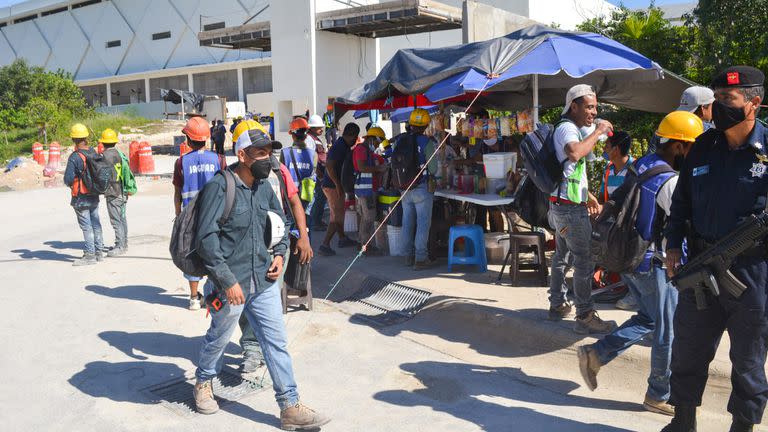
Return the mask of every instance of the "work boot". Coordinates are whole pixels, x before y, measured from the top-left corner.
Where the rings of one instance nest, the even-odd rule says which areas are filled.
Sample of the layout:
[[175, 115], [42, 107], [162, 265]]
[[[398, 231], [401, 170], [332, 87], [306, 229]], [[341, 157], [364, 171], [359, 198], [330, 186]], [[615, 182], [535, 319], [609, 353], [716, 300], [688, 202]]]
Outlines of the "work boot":
[[578, 334], [584, 334], [599, 333], [604, 334], [609, 333], [616, 328], [616, 323], [613, 321], [603, 321], [598, 315], [596, 311], [593, 310], [580, 317], [577, 316], [574, 331]]
[[330, 422], [329, 418], [318, 413], [300, 402], [295, 405], [281, 411], [281, 429], [288, 431], [306, 430], [311, 429], [316, 429]]
[[675, 412], [675, 408], [666, 401], [658, 400], [653, 399], [648, 396], [646, 396], [643, 403], [643, 408], [647, 411], [670, 416], [673, 416]]
[[206, 380], [208, 381], [199, 382], [194, 386], [193, 393], [197, 412], [208, 415], [216, 413], [218, 411], [219, 407], [214, 397], [212, 385], [212, 380]]
[[729, 432], [752, 432], [754, 424], [746, 422], [742, 420], [734, 417]]
[[262, 357], [258, 353], [254, 352], [250, 349], [245, 349], [243, 353], [243, 362], [241, 368], [241, 373], [246, 374], [257, 372], [260, 368], [264, 366], [265, 364]]
[[412, 255], [408, 256], [407, 256], [405, 260], [405, 265], [409, 267], [410, 267], [414, 266], [415, 262], [415, 257]]
[[550, 307], [548, 314], [548, 320], [553, 321], [559, 321], [566, 317], [570, 315], [572, 311], [572, 306], [567, 301], [556, 307]]
[[95, 259], [96, 257], [97, 262], [99, 262], [103, 261], [104, 257], [104, 253], [102, 251], [98, 250], [97, 250], [95, 254]]
[[577, 350], [577, 355], [581, 374], [588, 388], [593, 391], [597, 388], [597, 381], [596, 377], [601, 367], [601, 363], [596, 351], [596, 350], [589, 345], [579, 346]]
[[94, 265], [98, 262], [95, 254], [85, 254], [82, 258], [75, 260], [72, 265], [75, 266], [79, 266]]
[[664, 427], [660, 432], [697, 432], [696, 419], [696, 406], [675, 406], [675, 413], [671, 423]]
[[115, 247], [107, 252], [107, 256], [110, 257], [115, 257], [125, 255], [126, 251], [126, 250], [121, 247]]

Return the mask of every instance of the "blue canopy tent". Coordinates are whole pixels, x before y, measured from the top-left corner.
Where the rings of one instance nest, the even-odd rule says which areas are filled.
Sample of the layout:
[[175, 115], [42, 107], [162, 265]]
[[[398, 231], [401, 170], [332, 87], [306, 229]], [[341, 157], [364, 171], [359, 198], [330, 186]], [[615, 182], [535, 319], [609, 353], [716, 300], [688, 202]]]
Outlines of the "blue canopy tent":
[[[399, 108], [394, 110], [379, 110], [385, 112], [390, 112], [390, 120], [394, 123], [404, 122], [407, 121], [411, 113], [415, 108], [413, 107], [407, 107], [403, 108]], [[431, 115], [439, 111], [438, 105], [430, 105], [419, 107], [427, 110]], [[354, 114], [354, 118], [357, 119], [363, 118], [369, 114], [369, 110], [357, 110]]]
[[375, 80], [343, 96], [340, 102], [349, 106], [389, 97], [393, 94], [423, 94], [430, 102], [468, 100], [481, 90], [489, 76], [489, 81], [479, 100], [485, 106], [505, 110], [534, 106], [534, 118], [538, 120], [538, 108], [561, 105], [568, 88], [576, 84], [587, 83], [595, 88], [601, 101], [639, 110], [655, 112], [667, 112], [677, 108], [683, 89], [694, 84], [663, 69], [653, 61], [611, 39], [592, 33], [565, 31], [535, 24], [505, 36], [486, 41], [446, 48], [401, 50], [387, 63]]

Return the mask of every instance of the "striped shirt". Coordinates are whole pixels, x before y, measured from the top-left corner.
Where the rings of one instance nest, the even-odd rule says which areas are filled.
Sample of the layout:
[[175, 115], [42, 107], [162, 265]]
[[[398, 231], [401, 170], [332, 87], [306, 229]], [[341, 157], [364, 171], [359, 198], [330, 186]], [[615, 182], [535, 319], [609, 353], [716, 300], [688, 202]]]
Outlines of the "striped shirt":
[[629, 165], [633, 163], [633, 159], [630, 155], [629, 159], [625, 165], [620, 171], [616, 172], [615, 165], [611, 162], [609, 162], [604, 173], [603, 180], [600, 191], [600, 195], [603, 196], [604, 201], [608, 201], [610, 197], [617, 188], [623, 184]]

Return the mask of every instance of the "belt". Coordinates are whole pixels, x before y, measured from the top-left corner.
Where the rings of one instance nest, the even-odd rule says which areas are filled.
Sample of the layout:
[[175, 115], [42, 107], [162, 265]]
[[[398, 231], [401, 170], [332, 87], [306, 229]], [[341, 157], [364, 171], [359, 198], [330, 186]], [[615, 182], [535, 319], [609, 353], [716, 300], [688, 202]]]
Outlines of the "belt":
[[569, 200], [561, 198], [550, 196], [549, 201], [557, 205], [563, 205], [582, 206], [586, 206], [586, 203], [579, 203], [573, 202]]

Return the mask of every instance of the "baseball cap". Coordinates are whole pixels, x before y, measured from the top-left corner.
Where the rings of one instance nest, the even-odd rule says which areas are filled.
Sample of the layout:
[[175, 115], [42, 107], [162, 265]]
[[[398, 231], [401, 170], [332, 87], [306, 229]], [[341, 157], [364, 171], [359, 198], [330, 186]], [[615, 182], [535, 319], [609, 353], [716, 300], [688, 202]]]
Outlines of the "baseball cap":
[[245, 133], [241, 134], [236, 142], [236, 152], [249, 147], [255, 147], [259, 148], [269, 146], [267, 145], [272, 145], [273, 149], [278, 149], [282, 147], [282, 144], [278, 141], [272, 141], [269, 136], [262, 131], [257, 129], [251, 129]]
[[676, 110], [681, 111], [693, 112], [700, 106], [711, 104], [715, 100], [714, 93], [711, 89], [701, 86], [693, 86], [686, 89], [681, 96], [680, 105]]
[[567, 93], [564, 108], [561, 115], [566, 115], [569, 109], [571, 104], [574, 100], [584, 96], [591, 95], [596, 96], [594, 89], [590, 86], [586, 84], [579, 84], [570, 88]]

